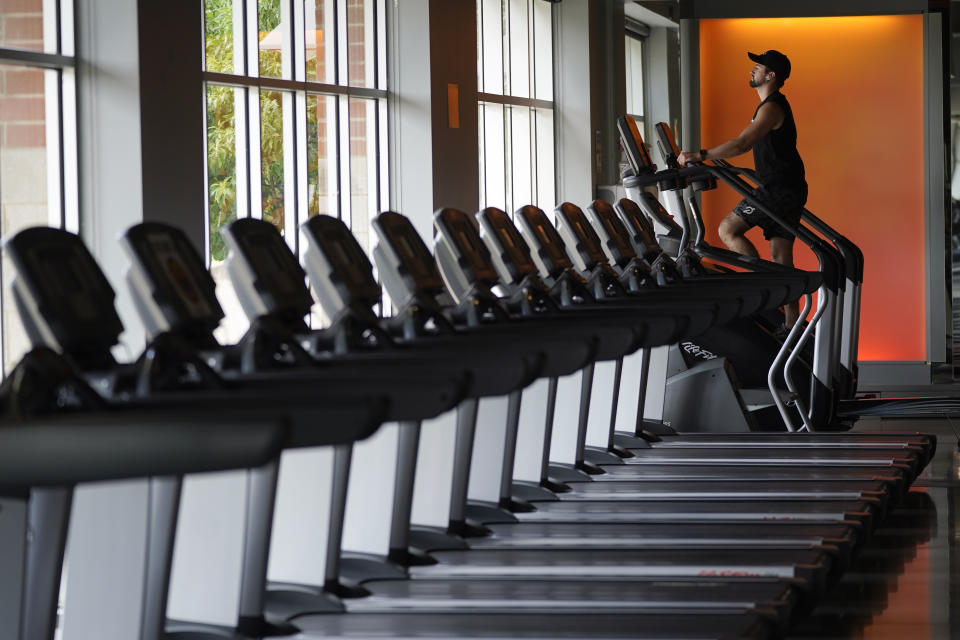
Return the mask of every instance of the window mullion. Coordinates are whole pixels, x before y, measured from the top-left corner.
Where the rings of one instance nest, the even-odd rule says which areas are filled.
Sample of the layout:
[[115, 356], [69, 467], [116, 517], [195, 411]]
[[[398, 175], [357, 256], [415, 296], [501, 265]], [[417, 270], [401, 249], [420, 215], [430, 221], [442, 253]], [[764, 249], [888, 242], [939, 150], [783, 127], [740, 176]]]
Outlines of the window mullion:
[[336, 54], [337, 74], [335, 80], [336, 84], [343, 85], [349, 85], [349, 47], [347, 9], [347, 0], [337, 0], [336, 23]]
[[512, 61], [512, 53], [511, 49], [512, 41], [510, 37], [510, 4], [509, 0], [501, 0], [501, 27], [503, 36], [502, 41], [502, 55], [503, 95], [513, 95], [511, 67]]
[[258, 30], [259, 26], [258, 13], [258, 0], [246, 0], [245, 8], [246, 7], [244, 28], [245, 28], [244, 38], [246, 57], [246, 71], [245, 75], [258, 77], [260, 76], [259, 53], [259, 39]]
[[338, 199], [338, 217], [344, 221], [351, 228], [353, 223], [351, 201], [350, 133], [349, 97], [345, 95], [338, 95], [337, 100], [337, 117], [338, 135], [336, 136], [337, 144], [338, 176], [339, 180]]
[[294, 102], [294, 94], [288, 91], [281, 94], [282, 128], [282, 143], [283, 185], [284, 237], [296, 256], [298, 241], [297, 227], [298, 211], [298, 191], [296, 185], [298, 179], [296, 147], [295, 141], [297, 129], [295, 121]]
[[376, 26], [376, 55], [377, 67], [375, 88], [380, 89], [388, 89], [387, 61], [386, 59], [387, 43], [387, 27], [386, 22], [387, 18], [386, 5], [386, 0], [376, 0], [376, 7], [373, 19]]
[[[247, 216], [262, 220], [262, 159], [260, 89], [256, 87], [247, 88], [246, 112], [247, 143], [245, 149], [248, 172], [246, 181], [248, 189]], [[239, 151], [240, 145], [238, 140], [237, 146]], [[238, 218], [241, 213], [238, 209]]]
[[293, 62], [293, 72], [291, 76], [293, 80], [304, 82], [307, 80], [306, 75], [306, 23], [304, 2], [292, 0], [293, 4], [293, 51], [290, 57]]
[[58, 53], [67, 56], [75, 56], [75, 33], [74, 4], [72, 0], [62, 0], [58, 5], [58, 34], [59, 42]]
[[505, 186], [504, 191], [505, 200], [504, 205], [506, 209], [511, 212], [515, 210], [514, 202], [512, 162], [513, 158], [512, 145], [513, 107], [508, 106], [504, 106], [503, 111], [504, 135], [504, 182]]
[[375, 138], [378, 157], [378, 175], [379, 195], [377, 203], [377, 211], [383, 211], [389, 207], [389, 158], [386, 133], [388, 129], [389, 119], [388, 105], [386, 100], [381, 99], [375, 102], [378, 112], [378, 116], [376, 120], [376, 127]]
[[308, 218], [309, 198], [308, 157], [308, 132], [307, 97], [304, 92], [295, 92], [294, 97], [294, 121], [296, 133], [294, 141], [296, 172], [295, 174], [296, 208], [291, 210], [294, 214], [295, 221], [292, 235], [298, 235], [299, 223]]
[[48, 226], [60, 228], [63, 218], [62, 206], [61, 141], [60, 135], [61, 129], [61, 112], [62, 98], [60, 90], [60, 72], [52, 70], [43, 71], [44, 84], [45, 142], [47, 178], [46, 177], [47, 222]]
[[72, 67], [61, 70], [61, 99], [60, 112], [61, 116], [62, 170], [63, 227], [71, 232], [79, 232], [79, 208], [77, 122], [76, 74]]

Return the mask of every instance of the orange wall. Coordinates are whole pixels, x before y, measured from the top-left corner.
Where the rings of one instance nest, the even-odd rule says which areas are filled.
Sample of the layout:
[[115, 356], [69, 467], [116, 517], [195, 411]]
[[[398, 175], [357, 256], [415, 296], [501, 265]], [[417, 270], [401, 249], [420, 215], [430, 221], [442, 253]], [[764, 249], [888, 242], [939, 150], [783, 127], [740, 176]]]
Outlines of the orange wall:
[[[738, 134], [748, 124], [759, 98], [747, 84], [752, 63], [745, 53], [778, 49], [790, 58], [793, 70], [782, 91], [791, 102], [798, 128], [798, 147], [805, 163], [810, 193], [807, 207], [861, 247], [866, 263], [859, 358], [863, 360], [926, 360], [926, 319], [924, 243], [923, 24], [921, 15], [828, 18], [714, 19], [700, 21], [701, 146], [713, 146]], [[712, 242], [717, 241], [716, 226], [738, 200], [728, 187], [704, 195], [704, 214]], [[814, 256], [798, 243], [797, 257], [800, 267], [815, 268]], [[735, 164], [752, 167], [752, 153], [733, 159]], [[749, 233], [759, 248], [766, 244], [756, 228]]]

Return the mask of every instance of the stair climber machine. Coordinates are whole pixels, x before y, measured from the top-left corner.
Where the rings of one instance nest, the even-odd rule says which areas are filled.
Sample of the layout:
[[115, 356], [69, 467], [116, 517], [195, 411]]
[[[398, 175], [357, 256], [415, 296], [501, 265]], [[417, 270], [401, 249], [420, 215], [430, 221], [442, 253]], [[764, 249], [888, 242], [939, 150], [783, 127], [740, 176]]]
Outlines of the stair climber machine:
[[[788, 401], [796, 407], [804, 429], [823, 429], [835, 424], [834, 370], [839, 354], [839, 340], [836, 333], [841, 313], [838, 302], [843, 270], [840, 254], [820, 238], [801, 225], [796, 231], [798, 238], [812, 249], [820, 264], [820, 282], [814, 277], [810, 277], [802, 293], [809, 309], [808, 295], [818, 286], [817, 309], [809, 324], [798, 323], [778, 351], [768, 376], [769, 397], [782, 419], [782, 425], [769, 425], [765, 428], [795, 430], [796, 426], [785, 405]], [[691, 236], [686, 206], [681, 193], [689, 183], [695, 191], [712, 188], [717, 180], [722, 180], [747, 199], [753, 199], [752, 191], [728, 168], [717, 165], [692, 166], [685, 169], [671, 168], [657, 173], [647, 153], [635, 153], [643, 144], [635, 125], [628, 117], [619, 122], [621, 136], [633, 169], [641, 173], [625, 179], [635, 200], [655, 222], [666, 219], [654, 196], [638, 191], [646, 186], [657, 185], [665, 195], [681, 230], [676, 246], [679, 263], [694, 265], [700, 262], [700, 255], [730, 262], [741, 268], [759, 266], [766, 270], [796, 272], [767, 261], [746, 259], [734, 253], [710, 248], [703, 243], [688, 247]], [[706, 383], [697, 381], [698, 373], [687, 373], [671, 385], [665, 401], [665, 418], [672, 421], [671, 409], [683, 410], [683, 402], [671, 403], [670, 397], [683, 398], [680, 387], [692, 384], [695, 389], [715, 385], [727, 386], [734, 395], [739, 393], [736, 382], [714, 365]], [[789, 372], [814, 328], [819, 324], [814, 346], [809, 400], [803, 399]], [[676, 145], [667, 126], [658, 126], [659, 140], [664, 157], [675, 162]], [[789, 392], [785, 395], [772, 383], [783, 366]], [[693, 211], [699, 230], [697, 236], [702, 240], [702, 222], [692, 197]], [[748, 427], [764, 428], [747, 413], [742, 415]], [[696, 425], [698, 415], [684, 415], [683, 425]], [[763, 203], [755, 202], [757, 206], [777, 220], [776, 212], [769, 212]], [[675, 226], [667, 235], [677, 237]], [[735, 412], [729, 417], [736, 421], [739, 417]], [[711, 357], [707, 362], [719, 359]]]
[[[829, 405], [837, 425], [848, 424], [862, 416], [910, 417], [929, 415], [942, 415], [960, 412], [960, 399], [948, 396], [934, 397], [855, 398], [857, 386], [857, 347], [859, 336], [861, 297], [865, 257], [857, 246], [808, 210], [804, 209], [800, 221], [818, 234], [819, 248], [831, 256], [836, 265], [836, 295], [828, 301], [826, 318], [833, 317], [829, 339], [831, 346], [833, 403]], [[748, 169], [738, 168], [725, 161], [714, 163], [723, 169], [722, 179], [742, 195], [750, 194], [755, 187], [745, 177], [757, 184], [755, 173]], [[690, 199], [692, 219], [697, 226], [697, 251], [705, 255], [704, 250], [718, 251], [703, 243], [703, 225], [695, 199]], [[658, 125], [661, 139], [668, 149], [677, 150], [666, 125]], [[805, 239], [813, 235], [801, 224], [798, 238]], [[822, 352], [818, 334], [813, 361]], [[787, 371], [791, 367], [799, 347], [787, 361]], [[823, 266], [824, 257], [815, 251]], [[787, 377], [788, 386], [792, 380]]]

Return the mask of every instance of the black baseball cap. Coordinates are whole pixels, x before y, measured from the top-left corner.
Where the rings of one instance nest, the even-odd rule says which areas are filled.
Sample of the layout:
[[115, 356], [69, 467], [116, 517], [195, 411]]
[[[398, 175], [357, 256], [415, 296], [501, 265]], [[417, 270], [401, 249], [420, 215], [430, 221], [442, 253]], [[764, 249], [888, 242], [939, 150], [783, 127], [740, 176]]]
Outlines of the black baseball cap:
[[791, 64], [787, 56], [776, 50], [769, 50], [761, 54], [748, 53], [749, 58], [753, 61], [762, 65], [773, 71], [781, 82], [786, 80], [789, 77], [791, 69]]

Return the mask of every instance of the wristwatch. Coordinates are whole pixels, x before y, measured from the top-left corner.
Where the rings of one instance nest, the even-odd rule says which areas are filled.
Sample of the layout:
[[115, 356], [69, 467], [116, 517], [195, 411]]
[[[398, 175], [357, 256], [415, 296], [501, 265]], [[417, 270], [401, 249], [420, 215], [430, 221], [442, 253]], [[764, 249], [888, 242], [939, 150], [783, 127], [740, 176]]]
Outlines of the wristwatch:
[[708, 150], [704, 148], [700, 149], [699, 153], [701, 157], [701, 161], [706, 161], [707, 157]]

